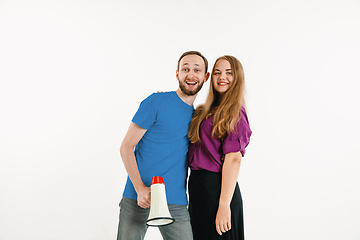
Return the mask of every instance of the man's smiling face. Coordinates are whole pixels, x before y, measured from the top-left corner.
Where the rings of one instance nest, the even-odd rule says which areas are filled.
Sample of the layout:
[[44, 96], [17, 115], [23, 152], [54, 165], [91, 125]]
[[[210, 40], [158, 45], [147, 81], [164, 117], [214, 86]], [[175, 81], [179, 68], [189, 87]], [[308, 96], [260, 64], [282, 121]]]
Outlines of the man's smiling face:
[[200, 56], [196, 55], [187, 55], [181, 59], [179, 64], [179, 68], [176, 72], [176, 76], [179, 82], [179, 86], [182, 92], [190, 96], [194, 95], [198, 93], [202, 87], [204, 82], [206, 81], [205, 62]]

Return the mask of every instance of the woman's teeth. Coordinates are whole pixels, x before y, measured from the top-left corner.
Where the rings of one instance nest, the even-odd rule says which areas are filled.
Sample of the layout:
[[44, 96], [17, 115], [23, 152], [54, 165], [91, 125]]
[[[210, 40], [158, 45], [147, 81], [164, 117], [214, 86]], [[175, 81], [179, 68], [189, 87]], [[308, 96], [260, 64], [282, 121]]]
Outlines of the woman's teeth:
[[219, 82], [218, 85], [223, 86], [223, 85], [227, 85], [227, 83], [223, 82]]

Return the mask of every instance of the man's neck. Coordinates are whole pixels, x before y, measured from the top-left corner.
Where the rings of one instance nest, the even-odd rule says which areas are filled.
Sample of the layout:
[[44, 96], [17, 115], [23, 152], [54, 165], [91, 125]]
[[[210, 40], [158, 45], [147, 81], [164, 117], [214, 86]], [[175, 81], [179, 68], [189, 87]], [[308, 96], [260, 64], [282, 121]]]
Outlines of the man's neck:
[[192, 106], [194, 102], [197, 95], [197, 94], [190, 96], [183, 93], [179, 87], [176, 91], [177, 95], [179, 96], [182, 101], [191, 106]]

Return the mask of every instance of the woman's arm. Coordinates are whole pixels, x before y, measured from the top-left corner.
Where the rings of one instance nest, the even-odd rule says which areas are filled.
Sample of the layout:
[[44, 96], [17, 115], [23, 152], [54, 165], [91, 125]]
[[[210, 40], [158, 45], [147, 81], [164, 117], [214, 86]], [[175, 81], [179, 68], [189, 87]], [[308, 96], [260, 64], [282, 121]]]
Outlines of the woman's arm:
[[233, 152], [225, 155], [224, 163], [222, 169], [222, 181], [220, 198], [218, 211], [216, 217], [216, 229], [219, 235], [221, 235], [227, 231], [231, 230], [231, 214], [230, 205], [234, 192], [237, 180], [241, 162], [242, 158], [241, 152]]

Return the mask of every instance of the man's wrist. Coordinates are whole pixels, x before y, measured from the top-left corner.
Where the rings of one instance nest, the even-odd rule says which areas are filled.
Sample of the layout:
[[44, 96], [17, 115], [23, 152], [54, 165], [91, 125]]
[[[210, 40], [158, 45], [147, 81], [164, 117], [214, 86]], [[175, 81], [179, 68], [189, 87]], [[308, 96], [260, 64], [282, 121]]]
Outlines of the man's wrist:
[[147, 187], [146, 186], [145, 184], [141, 182], [142, 183], [140, 183], [135, 186], [134, 184], [134, 188], [136, 192], [138, 192]]

